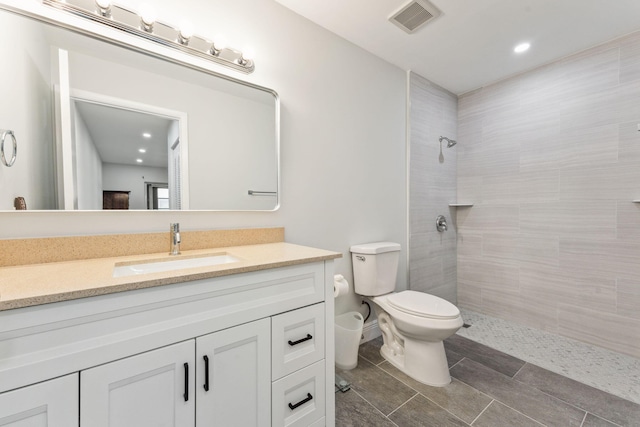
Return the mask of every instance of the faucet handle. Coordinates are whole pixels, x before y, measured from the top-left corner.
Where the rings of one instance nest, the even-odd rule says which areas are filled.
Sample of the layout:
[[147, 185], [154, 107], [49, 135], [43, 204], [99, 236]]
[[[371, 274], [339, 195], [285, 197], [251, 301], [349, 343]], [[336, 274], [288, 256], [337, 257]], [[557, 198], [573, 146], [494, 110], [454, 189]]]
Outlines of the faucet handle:
[[179, 231], [179, 223], [171, 223], [170, 226], [170, 231], [176, 233], [180, 232]]

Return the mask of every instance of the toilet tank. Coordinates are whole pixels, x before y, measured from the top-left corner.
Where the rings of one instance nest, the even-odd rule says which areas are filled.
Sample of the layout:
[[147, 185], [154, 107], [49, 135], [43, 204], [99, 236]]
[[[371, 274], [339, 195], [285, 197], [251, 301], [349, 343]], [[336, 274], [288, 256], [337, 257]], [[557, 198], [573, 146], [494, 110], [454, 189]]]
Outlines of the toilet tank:
[[367, 296], [375, 296], [382, 295], [393, 292], [395, 288], [399, 257], [401, 247], [400, 244], [391, 242], [376, 242], [367, 244], [355, 245], [350, 248], [352, 255], [352, 259], [354, 278], [354, 289], [356, 294]]

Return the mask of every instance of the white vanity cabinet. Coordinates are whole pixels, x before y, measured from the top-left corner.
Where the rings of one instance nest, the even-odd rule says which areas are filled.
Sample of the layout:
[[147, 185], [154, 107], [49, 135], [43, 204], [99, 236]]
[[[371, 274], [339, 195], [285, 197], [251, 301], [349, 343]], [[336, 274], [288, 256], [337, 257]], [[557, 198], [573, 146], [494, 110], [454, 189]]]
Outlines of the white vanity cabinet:
[[194, 344], [191, 340], [123, 359], [85, 370], [80, 373], [80, 418], [82, 426], [105, 427], [125, 427], [180, 426], [189, 427], [194, 425]]
[[197, 406], [196, 413], [196, 426], [219, 427], [236, 426], [259, 427], [270, 426], [270, 390], [271, 386], [270, 367], [270, 344], [271, 330], [270, 319], [267, 318], [197, 338], [196, 343], [197, 364], [196, 395]]
[[34, 427], [73, 426], [78, 424], [78, 374], [72, 374], [59, 378], [53, 379], [5, 393], [0, 394], [0, 425], [6, 427]]
[[[333, 320], [333, 261], [321, 261], [125, 292], [0, 312], [0, 425], [20, 413], [48, 408], [46, 423], [47, 427], [154, 426], [241, 426], [334, 425], [333, 380], [333, 327], [326, 322]], [[21, 427], [41, 424], [14, 424]]]

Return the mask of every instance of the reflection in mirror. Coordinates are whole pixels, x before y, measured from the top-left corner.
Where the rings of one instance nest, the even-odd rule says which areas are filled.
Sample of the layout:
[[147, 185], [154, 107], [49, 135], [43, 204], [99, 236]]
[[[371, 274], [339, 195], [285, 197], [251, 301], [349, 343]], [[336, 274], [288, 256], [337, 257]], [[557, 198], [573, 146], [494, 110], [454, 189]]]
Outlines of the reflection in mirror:
[[0, 55], [12, 58], [12, 67], [6, 67], [0, 94], [14, 103], [0, 103], [0, 128], [11, 128], [20, 142], [20, 154], [13, 168], [0, 168], [0, 210], [12, 210], [15, 198], [23, 196], [29, 209], [71, 209], [96, 210], [105, 208], [105, 194], [127, 194], [127, 209], [272, 210], [278, 208], [279, 184], [278, 98], [273, 91], [184, 66], [0, 9], [0, 36], [13, 42], [0, 45]]

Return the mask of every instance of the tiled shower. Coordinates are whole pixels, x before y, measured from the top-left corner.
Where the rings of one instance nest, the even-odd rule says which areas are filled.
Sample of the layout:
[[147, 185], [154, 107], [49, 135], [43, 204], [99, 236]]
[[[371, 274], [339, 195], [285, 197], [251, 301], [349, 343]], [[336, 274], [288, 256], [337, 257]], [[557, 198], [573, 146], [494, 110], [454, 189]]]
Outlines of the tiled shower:
[[[457, 98], [415, 74], [410, 75], [411, 120], [410, 169], [410, 287], [438, 295], [474, 311], [573, 338], [637, 357], [640, 353], [640, 203], [634, 203], [640, 196], [640, 33], [635, 33]], [[435, 215], [444, 214], [450, 221], [448, 232], [438, 233], [435, 229]], [[458, 141], [456, 147], [439, 149], [438, 137], [442, 134]], [[447, 204], [457, 201], [472, 202], [473, 207], [451, 208]]]

